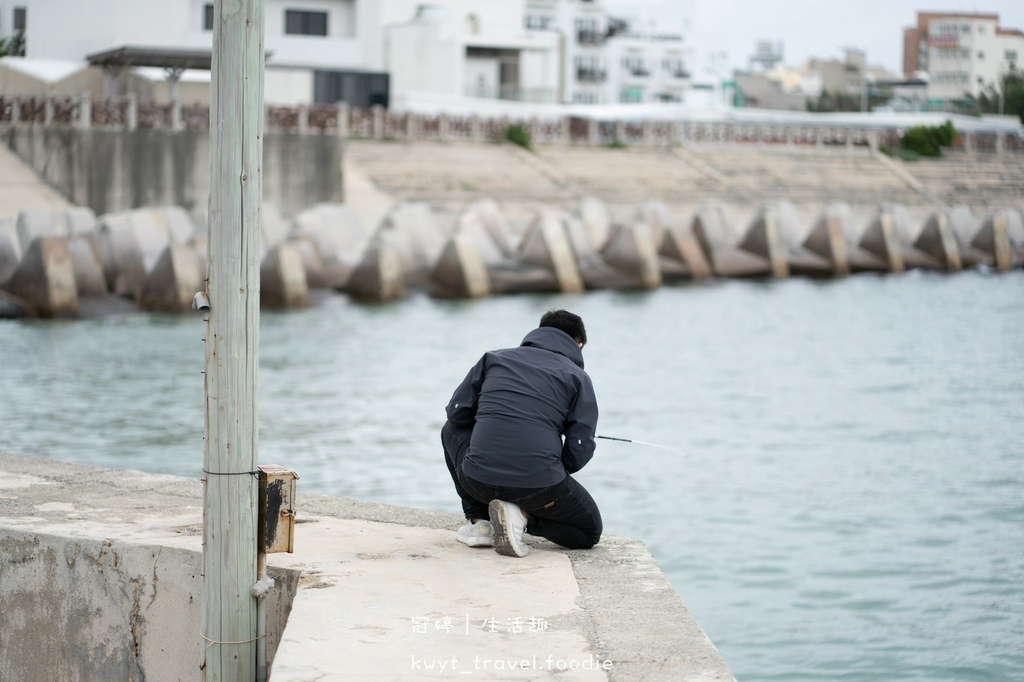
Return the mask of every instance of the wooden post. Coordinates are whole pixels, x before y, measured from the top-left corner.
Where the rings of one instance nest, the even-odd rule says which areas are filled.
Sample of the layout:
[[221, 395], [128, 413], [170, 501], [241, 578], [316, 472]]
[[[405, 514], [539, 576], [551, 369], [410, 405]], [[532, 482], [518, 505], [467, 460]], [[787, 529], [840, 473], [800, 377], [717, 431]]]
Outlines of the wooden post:
[[215, 0], [210, 117], [209, 276], [207, 286], [209, 310], [206, 334], [205, 373], [206, 408], [204, 478], [203, 570], [200, 668], [203, 681], [252, 681], [256, 675], [257, 603], [251, 592], [257, 579], [258, 463], [257, 387], [259, 340], [259, 240], [261, 221], [264, 49], [264, 0]]

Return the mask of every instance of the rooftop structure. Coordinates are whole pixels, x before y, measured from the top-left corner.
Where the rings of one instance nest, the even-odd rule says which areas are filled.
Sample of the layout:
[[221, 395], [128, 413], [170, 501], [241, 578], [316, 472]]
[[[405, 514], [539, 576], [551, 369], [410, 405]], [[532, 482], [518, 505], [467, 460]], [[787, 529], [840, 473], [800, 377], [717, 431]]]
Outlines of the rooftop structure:
[[999, 15], [994, 13], [940, 13], [918, 12], [916, 25], [904, 29], [904, 72], [908, 77], [923, 72], [928, 74], [927, 96], [931, 104], [940, 104], [970, 97], [976, 98], [989, 87], [999, 88], [1003, 77], [1012, 68], [1019, 67], [1021, 58], [1024, 54], [1024, 34], [1020, 30], [1004, 28], [999, 25]]

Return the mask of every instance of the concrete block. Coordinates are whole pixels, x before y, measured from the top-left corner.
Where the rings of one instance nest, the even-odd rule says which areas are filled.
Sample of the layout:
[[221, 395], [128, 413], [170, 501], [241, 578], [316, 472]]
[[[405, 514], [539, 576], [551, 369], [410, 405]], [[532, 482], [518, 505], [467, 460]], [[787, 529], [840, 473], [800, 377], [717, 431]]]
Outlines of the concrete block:
[[108, 214], [100, 218], [99, 243], [100, 260], [107, 280], [108, 289], [115, 294], [135, 299], [145, 280], [146, 272], [144, 256], [135, 232], [126, 214]]
[[523, 263], [549, 269], [554, 273], [560, 292], [567, 293], [575, 293], [584, 291], [584, 284], [571, 246], [562, 222], [555, 211], [543, 209], [533, 221], [524, 236], [518, 252], [519, 258]]
[[580, 201], [575, 212], [583, 224], [588, 234], [590, 243], [598, 250], [605, 245], [611, 230], [612, 222], [610, 213], [605, 203], [597, 197], [583, 197]]
[[[346, 205], [334, 203], [320, 203], [302, 212], [293, 219], [291, 238], [306, 238], [314, 245], [322, 263], [323, 280], [329, 288], [342, 288], [348, 279], [352, 270], [361, 260], [372, 235], [362, 224], [354, 210]], [[313, 287], [313, 279], [308, 279], [309, 285]], [[311, 271], [307, 266], [307, 278]]]
[[15, 271], [3, 288], [28, 304], [32, 315], [46, 318], [65, 317], [79, 317], [78, 297], [72, 258], [65, 237], [39, 237], [32, 241]]
[[260, 286], [261, 306], [265, 308], [304, 308], [309, 306], [309, 292], [302, 257], [298, 248], [293, 244], [284, 243], [274, 246], [262, 261], [260, 269]]
[[945, 211], [940, 211], [929, 216], [925, 222], [919, 235], [913, 245], [939, 262], [944, 269], [955, 272], [963, 269], [958, 237], [951, 224], [949, 213]]
[[431, 272], [431, 281], [435, 284], [434, 295], [444, 298], [480, 298], [491, 294], [491, 284], [485, 264], [477, 248], [477, 241], [469, 234], [459, 233], [452, 236], [446, 243]]
[[167, 246], [157, 263], [147, 276], [139, 295], [139, 306], [144, 310], [155, 312], [182, 313], [190, 311], [195, 293], [207, 289], [200, 275], [200, 266], [194, 248], [184, 244], [172, 243]]
[[260, 242], [261, 254], [263, 259], [280, 244], [284, 243], [287, 239], [291, 226], [284, 218], [275, 204], [264, 202], [261, 207], [261, 235]]
[[972, 247], [988, 255], [994, 267], [1003, 272], [1008, 271], [1024, 262], [1024, 221], [1020, 212], [1013, 210], [1003, 210], [987, 216], [969, 242]]
[[445, 242], [445, 236], [429, 204], [422, 202], [408, 202], [395, 205], [384, 219], [377, 235], [385, 235], [400, 258], [400, 262], [406, 283], [414, 286], [425, 283], [428, 278], [430, 268], [437, 259]]
[[636, 286], [647, 289], [654, 289], [661, 285], [662, 281], [660, 265], [654, 240], [654, 231], [647, 223], [635, 220], [631, 223], [614, 225], [607, 241], [600, 251], [606, 262], [632, 280]]
[[691, 222], [691, 231], [698, 242], [715, 275], [727, 277], [737, 277], [760, 276], [771, 274], [772, 270], [768, 260], [747, 251], [736, 248], [735, 243], [736, 238], [724, 205], [717, 201], [710, 201], [700, 205]]
[[480, 221], [501, 253], [504, 258], [513, 258], [515, 250], [515, 240], [512, 229], [506, 217], [496, 202], [490, 199], [484, 199], [473, 202], [466, 209], [466, 213], [475, 215]]
[[496, 241], [494, 233], [488, 226], [484, 217], [478, 211], [466, 210], [457, 217], [454, 233], [471, 241], [475, 252], [487, 267], [506, 265], [514, 260], [514, 256], [507, 253], [504, 246]]
[[79, 297], [93, 297], [106, 295], [108, 291], [107, 282], [98, 254], [98, 239], [96, 233], [84, 233], [77, 236], [73, 236], [68, 239], [68, 246], [73, 264], [77, 291]]
[[389, 239], [383, 238], [377, 240], [366, 249], [362, 259], [352, 272], [343, 290], [355, 299], [362, 301], [383, 302], [402, 299], [407, 295], [403, 274], [402, 259], [398, 249], [388, 243]]
[[713, 275], [711, 265], [705, 256], [698, 241], [689, 229], [679, 224], [674, 224], [664, 230], [661, 242], [658, 247], [663, 277], [669, 278], [670, 273], [699, 280], [709, 278]]
[[0, 218], [0, 287], [12, 275], [21, 259], [22, 253], [17, 231], [17, 223], [15, 217]]
[[920, 268], [937, 269], [941, 267], [939, 261], [915, 248], [911, 243], [910, 237], [912, 226], [912, 219], [905, 206], [897, 204], [883, 204], [865, 230], [859, 241], [860, 247], [888, 263], [890, 272], [899, 273], [909, 268]]
[[306, 277], [307, 285], [310, 289], [318, 289], [331, 288], [332, 284], [326, 275], [323, 262], [315, 245], [308, 237], [291, 238], [287, 243], [297, 251], [301, 260]]
[[99, 226], [99, 222], [95, 213], [91, 208], [80, 206], [73, 206], [64, 210], [64, 214], [67, 227], [68, 236], [73, 237], [84, 235], [95, 234], [98, 230]]
[[19, 243], [22, 252], [27, 251], [30, 244], [39, 237], [68, 237], [67, 219], [63, 211], [39, 210], [23, 210], [18, 212], [17, 223], [17, 231]]

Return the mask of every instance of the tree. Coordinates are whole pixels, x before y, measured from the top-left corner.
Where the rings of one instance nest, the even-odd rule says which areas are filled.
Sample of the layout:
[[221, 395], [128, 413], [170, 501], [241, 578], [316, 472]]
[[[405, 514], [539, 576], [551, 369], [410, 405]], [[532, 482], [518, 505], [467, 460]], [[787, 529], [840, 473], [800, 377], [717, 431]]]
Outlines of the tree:
[[1002, 109], [1004, 114], [1017, 116], [1024, 124], [1024, 74], [1012, 64], [1010, 70], [1002, 76], [1001, 93], [994, 83], [990, 83], [980, 94], [978, 101], [981, 112], [986, 113], [998, 113], [1000, 109], [1000, 96], [1002, 96]]
[[23, 31], [18, 31], [8, 38], [0, 38], [0, 57], [9, 56], [25, 56], [25, 39]]

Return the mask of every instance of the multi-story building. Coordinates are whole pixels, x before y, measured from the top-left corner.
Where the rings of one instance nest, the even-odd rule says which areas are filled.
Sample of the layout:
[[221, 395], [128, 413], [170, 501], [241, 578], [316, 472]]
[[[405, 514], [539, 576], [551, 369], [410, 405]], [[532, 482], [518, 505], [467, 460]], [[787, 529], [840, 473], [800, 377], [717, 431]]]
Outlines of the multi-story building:
[[987, 13], [938, 13], [918, 12], [916, 25], [904, 30], [904, 72], [908, 77], [924, 71], [928, 76], [927, 96], [931, 104], [941, 104], [970, 97], [977, 98], [981, 92], [991, 87], [1000, 88], [1004, 76], [1012, 67], [1019, 67], [1024, 56], [1024, 34], [1019, 30], [999, 27], [999, 14]]
[[[681, 36], [665, 36], [636, 24], [612, 19], [598, 0], [265, 0], [265, 99], [274, 104], [329, 103], [343, 100], [360, 107], [389, 103], [413, 93], [551, 103], [598, 103], [680, 101], [690, 83], [691, 53]], [[107, 94], [120, 94], [135, 86], [127, 74], [141, 67], [166, 68], [169, 78], [180, 78], [182, 70], [202, 63], [201, 53], [211, 51], [215, 18], [212, 0], [89, 0], [0, 0], [0, 38], [23, 33], [28, 59], [83, 61], [98, 54], [107, 76]]]

